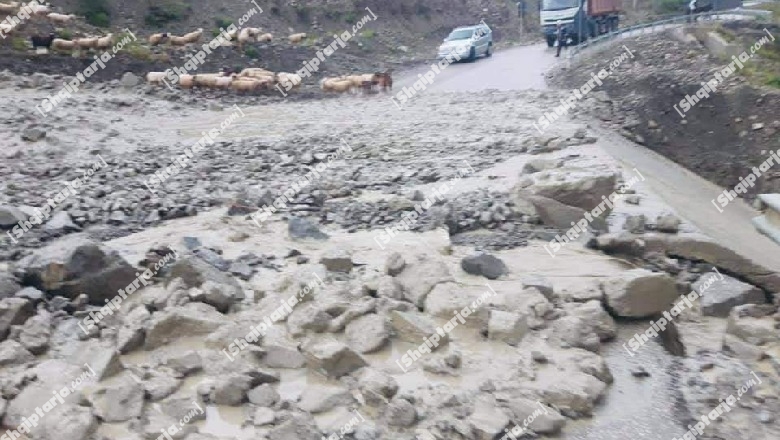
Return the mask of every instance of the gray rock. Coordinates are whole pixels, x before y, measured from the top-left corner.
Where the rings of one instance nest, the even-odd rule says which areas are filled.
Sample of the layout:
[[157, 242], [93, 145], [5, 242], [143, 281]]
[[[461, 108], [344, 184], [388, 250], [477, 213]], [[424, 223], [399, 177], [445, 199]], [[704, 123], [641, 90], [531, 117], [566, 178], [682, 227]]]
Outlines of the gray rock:
[[410, 264], [408, 261], [406, 268], [399, 274], [395, 278], [402, 287], [405, 298], [412, 302], [416, 307], [422, 307], [427, 296], [437, 284], [449, 281], [453, 279], [446, 264], [442, 260], [432, 258], [418, 257], [417, 261]]
[[496, 310], [491, 310], [488, 325], [488, 339], [497, 340], [505, 342], [510, 345], [518, 345], [528, 331], [527, 316], [515, 313]]
[[302, 350], [307, 360], [309, 368], [315, 369], [329, 377], [338, 378], [361, 368], [367, 365], [366, 361], [358, 354], [340, 342], [330, 339], [320, 339], [318, 340], [310, 340], [302, 346]]
[[[433, 321], [426, 316], [418, 313], [395, 311], [390, 314], [391, 320], [391, 325], [397, 336], [403, 340], [418, 345], [423, 344], [425, 339], [436, 333], [436, 327]], [[449, 342], [448, 334], [445, 334], [438, 343], [438, 346], [434, 346], [431, 350], [435, 350]]]
[[607, 197], [615, 191], [617, 179], [614, 171], [597, 169], [578, 172], [570, 172], [564, 175], [564, 180], [555, 180], [549, 179], [535, 182], [529, 189], [535, 194], [552, 199], [567, 205], [590, 211], [603, 202], [602, 196]]
[[271, 407], [280, 400], [280, 396], [276, 390], [269, 384], [263, 384], [254, 388], [247, 393], [247, 397], [250, 403], [263, 407]]
[[48, 232], [53, 233], [63, 233], [68, 232], [79, 231], [82, 229], [72, 222], [70, 215], [64, 211], [60, 211], [55, 214], [44, 224], [43, 229]]
[[252, 417], [252, 423], [256, 426], [262, 426], [269, 425], [273, 424], [276, 419], [275, 412], [271, 409], [266, 407], [262, 407], [256, 409]]
[[28, 217], [20, 209], [10, 206], [5, 205], [0, 207], [0, 229], [7, 230], [11, 230], [20, 222], [28, 221]]
[[223, 272], [229, 271], [230, 263], [226, 260], [218, 253], [210, 249], [201, 247], [192, 251], [194, 255], [210, 265]]
[[519, 397], [508, 400], [505, 404], [514, 417], [514, 420], [531, 421], [525, 429], [530, 430], [538, 434], [553, 436], [559, 434], [566, 422], [566, 418], [553, 408], [546, 406], [542, 406], [540, 402], [525, 398]]
[[718, 279], [716, 275], [712, 274], [707, 276], [700, 277], [691, 287], [701, 295], [700, 301], [702, 313], [707, 316], [727, 317], [732, 309], [737, 306], [745, 304], [762, 304], [766, 302], [766, 297], [763, 291], [749, 284], [740, 281], [729, 276], [723, 275], [723, 280]]
[[396, 276], [404, 270], [406, 263], [403, 257], [400, 253], [394, 252], [388, 258], [385, 263], [385, 273], [392, 277]]
[[657, 230], [661, 232], [674, 233], [678, 233], [681, 221], [678, 217], [672, 214], [665, 214], [657, 217], [656, 224]]
[[553, 169], [561, 167], [563, 162], [559, 159], [547, 159], [533, 158], [528, 161], [524, 166], [521, 173], [527, 174], [531, 174], [546, 170]]
[[147, 323], [151, 317], [151, 313], [143, 306], [137, 306], [124, 315], [122, 325], [117, 332], [117, 349], [121, 353], [126, 353], [142, 346], [145, 338], [145, 330]]
[[89, 438], [90, 434], [96, 430], [98, 425], [97, 421], [90, 408], [73, 404], [66, 404], [56, 408], [45, 417], [41, 419], [39, 427], [39, 435], [42, 440], [83, 440]]
[[502, 260], [492, 255], [484, 253], [477, 254], [468, 256], [462, 259], [461, 264], [461, 268], [466, 272], [473, 275], [480, 275], [492, 280], [496, 279], [505, 274], [508, 273], [508, 269]]
[[163, 367], [148, 371], [143, 378], [143, 388], [147, 400], [154, 402], [161, 400], [169, 396], [178, 390], [181, 385], [182, 381], [174, 376], [177, 374], [171, 369]]
[[83, 293], [88, 296], [90, 303], [104, 306], [106, 300], [112, 299], [120, 289], [129, 294], [136, 289], [130, 284], [136, 280], [136, 270], [121, 257], [118, 253], [90, 240], [82, 234], [73, 234], [66, 237], [38, 250], [18, 262], [17, 266], [22, 274], [25, 284], [33, 286], [47, 292], [66, 296], [73, 298]]
[[313, 385], [308, 387], [304, 390], [298, 405], [303, 410], [313, 414], [325, 412], [333, 409], [339, 406], [348, 406], [356, 402], [350, 391], [341, 387], [333, 386]]
[[325, 266], [328, 271], [334, 272], [349, 273], [354, 266], [354, 264], [348, 252], [340, 249], [333, 249], [326, 252], [327, 253], [320, 258], [320, 263]]
[[674, 280], [665, 274], [652, 272], [642, 269], [634, 269], [622, 272], [620, 276], [609, 279], [602, 284], [607, 304], [618, 316], [624, 317], [641, 318], [651, 316], [669, 309], [674, 301], [679, 299]]
[[399, 387], [397, 383], [393, 377], [376, 369], [366, 368], [361, 371], [359, 378], [358, 386], [361, 393], [367, 404], [374, 406], [380, 406], [387, 403], [398, 391]]
[[535, 274], [531, 274], [522, 277], [523, 290], [531, 288], [535, 289], [551, 302], [554, 298], [555, 294], [554, 287], [548, 279], [543, 276]]
[[[521, 206], [529, 203], [532, 209], [527, 215], [537, 215], [543, 224], [567, 231], [572, 228], [572, 222], [576, 225], [583, 220], [588, 221], [588, 217], [585, 210], [581, 208], [568, 205], [547, 197], [536, 195], [528, 195], [521, 192], [514, 197], [513, 201]], [[598, 216], [589, 215], [593, 220], [588, 222], [587, 226], [594, 230], [603, 231], [609, 230], [606, 221], [607, 213]]]
[[[44, 293], [38, 289], [31, 287], [26, 287], [14, 293], [14, 297], [28, 300], [35, 304], [43, 300], [44, 298]], [[0, 283], [2, 283], [1, 279]], [[0, 298], [2, 298], [1, 294]]]
[[504, 429], [510, 424], [510, 420], [506, 413], [500, 408], [496, 404], [493, 398], [487, 397], [481, 397], [475, 402], [473, 411], [469, 417], [468, 421], [475, 435], [474, 439], [481, 440], [490, 440], [498, 437], [504, 433]]
[[7, 340], [0, 343], [0, 367], [5, 367], [10, 366], [21, 365], [34, 360], [34, 356], [18, 342], [11, 340]]
[[211, 401], [217, 405], [238, 406], [247, 400], [247, 392], [253, 387], [253, 379], [248, 376], [240, 374], [232, 374], [232, 375], [220, 377], [214, 382], [214, 386], [211, 397]]
[[291, 217], [288, 221], [288, 231], [290, 238], [294, 240], [305, 239], [325, 240], [329, 238], [328, 235], [320, 231], [318, 227], [308, 219], [296, 217]]
[[295, 414], [288, 420], [277, 426], [268, 433], [268, 440], [321, 440], [321, 434], [314, 421], [310, 415], [306, 414]]
[[22, 288], [17, 282], [15, 278], [11, 274], [4, 272], [0, 272], [0, 300], [16, 295]]
[[414, 424], [417, 420], [417, 412], [414, 406], [407, 399], [396, 398], [391, 401], [385, 410], [385, 421], [389, 426], [400, 427], [408, 427]]
[[26, 321], [19, 334], [19, 342], [29, 351], [35, 355], [39, 355], [45, 352], [49, 346], [49, 340], [51, 336], [51, 314], [45, 311], [41, 311], [36, 315]]
[[[208, 281], [219, 286], [220, 292], [218, 296], [224, 296], [229, 303], [242, 300], [245, 298], [244, 292], [237, 280], [198, 258], [190, 257], [179, 258], [172, 266], [166, 280], [166, 285], [178, 278], [182, 280], [186, 288], [201, 288]], [[221, 302], [217, 305], [222, 308], [225, 304]], [[203, 295], [208, 296], [208, 291]]]
[[190, 289], [189, 295], [192, 300], [205, 303], [214, 307], [221, 313], [227, 313], [233, 305], [245, 299], [244, 290], [240, 288], [236, 289], [234, 285], [221, 284], [208, 280], [199, 287]]
[[131, 72], [125, 72], [119, 80], [119, 84], [123, 87], [127, 88], [131, 88], [135, 87], [139, 85], [140, 81], [139, 77]]
[[5, 339], [12, 325], [20, 325], [25, 323], [35, 312], [32, 302], [27, 299], [15, 298], [5, 298], [0, 301], [0, 340]]
[[21, 136], [22, 140], [29, 142], [36, 142], [46, 137], [46, 132], [42, 129], [36, 128], [27, 128], [23, 130]]
[[295, 349], [277, 345], [264, 345], [263, 349], [266, 352], [260, 362], [263, 365], [270, 368], [281, 368], [294, 369], [303, 367], [306, 363], [306, 358], [299, 352]]
[[346, 325], [346, 339], [349, 346], [359, 353], [370, 353], [381, 349], [388, 341], [390, 336], [389, 327], [384, 316], [373, 314], [369, 314], [358, 318]]
[[200, 371], [202, 368], [202, 360], [200, 355], [194, 350], [191, 350], [184, 353], [166, 358], [162, 364], [170, 368], [180, 374], [185, 376]]
[[149, 350], [160, 347], [179, 337], [209, 334], [227, 322], [225, 317], [212, 307], [201, 303], [190, 303], [180, 307], [174, 308], [153, 314], [146, 331], [145, 348]]
[[124, 422], [141, 416], [143, 412], [144, 402], [144, 391], [142, 387], [139, 387], [135, 380], [128, 375], [124, 375], [110, 385], [100, 387], [94, 392], [87, 397], [94, 409], [95, 415], [105, 422]]
[[632, 215], [627, 217], [623, 226], [623, 229], [635, 234], [639, 234], [645, 232], [646, 221], [646, 217], [642, 214], [638, 215]]

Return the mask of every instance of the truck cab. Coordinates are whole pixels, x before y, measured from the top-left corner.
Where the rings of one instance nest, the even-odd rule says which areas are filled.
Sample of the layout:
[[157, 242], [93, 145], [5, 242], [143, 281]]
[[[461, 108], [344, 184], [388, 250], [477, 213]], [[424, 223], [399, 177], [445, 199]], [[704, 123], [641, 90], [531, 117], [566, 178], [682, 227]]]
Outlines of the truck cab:
[[576, 45], [590, 37], [594, 37], [617, 29], [619, 20], [618, 16], [621, 6], [621, 0], [540, 0], [540, 23], [548, 45], [552, 47], [556, 39], [557, 29], [557, 22], [561, 22], [567, 37], [572, 39]]

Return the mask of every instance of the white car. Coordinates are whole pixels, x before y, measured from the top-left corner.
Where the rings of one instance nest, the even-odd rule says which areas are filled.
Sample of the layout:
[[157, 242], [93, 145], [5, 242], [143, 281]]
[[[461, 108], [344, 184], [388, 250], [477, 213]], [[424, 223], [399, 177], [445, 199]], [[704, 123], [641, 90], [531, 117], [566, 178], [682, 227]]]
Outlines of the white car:
[[451, 54], [455, 54], [462, 59], [474, 60], [478, 56], [483, 55], [489, 58], [492, 54], [493, 46], [492, 31], [486, 24], [479, 24], [478, 25], [468, 26], [455, 28], [444, 41], [438, 51], [438, 59], [444, 58]]

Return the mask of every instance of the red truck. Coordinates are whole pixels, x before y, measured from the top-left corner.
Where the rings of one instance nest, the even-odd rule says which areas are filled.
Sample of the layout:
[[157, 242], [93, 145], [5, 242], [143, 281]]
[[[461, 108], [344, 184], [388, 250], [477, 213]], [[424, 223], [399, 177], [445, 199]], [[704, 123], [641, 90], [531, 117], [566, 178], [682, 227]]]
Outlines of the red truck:
[[549, 46], [553, 45], [556, 39], [558, 22], [564, 28], [564, 32], [575, 44], [588, 38], [597, 36], [618, 29], [619, 15], [622, 9], [622, 0], [541, 0], [540, 19], [541, 25]]

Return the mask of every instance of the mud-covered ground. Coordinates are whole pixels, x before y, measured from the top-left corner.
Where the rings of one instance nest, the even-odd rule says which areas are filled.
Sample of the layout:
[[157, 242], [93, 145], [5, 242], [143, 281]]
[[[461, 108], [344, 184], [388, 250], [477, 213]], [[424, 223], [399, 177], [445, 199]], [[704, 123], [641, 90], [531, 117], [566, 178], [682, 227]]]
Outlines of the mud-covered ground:
[[[630, 139], [651, 149], [721, 186], [731, 189], [754, 168], [767, 158], [766, 150], [780, 148], [780, 91], [760, 84], [752, 85], [742, 73], [729, 77], [716, 93], [691, 108], [683, 117], [672, 107], [687, 95], [695, 95], [701, 84], [714, 78], [714, 74], [732, 60], [724, 61], [710, 54], [704, 46], [696, 42], [683, 42], [668, 32], [635, 38], [627, 43], [636, 57], [625, 61], [597, 90], [606, 92], [608, 98], [592, 100], [580, 107]], [[565, 88], [579, 88], [589, 79], [590, 75], [608, 66], [612, 59], [597, 55], [585, 56], [584, 64], [575, 64], [572, 68], [556, 71], [551, 78], [552, 84]], [[749, 190], [749, 196], [780, 191], [780, 170], [774, 168], [760, 178], [755, 187]], [[743, 24], [733, 26], [746, 46], [768, 35], [763, 30], [766, 24]], [[770, 56], [778, 50], [776, 41], [759, 50], [756, 57]], [[768, 29], [774, 35], [780, 33], [779, 27], [770, 25]]]

